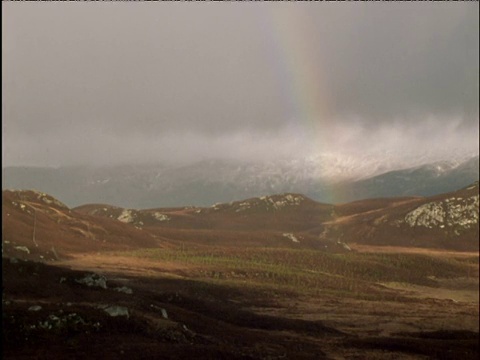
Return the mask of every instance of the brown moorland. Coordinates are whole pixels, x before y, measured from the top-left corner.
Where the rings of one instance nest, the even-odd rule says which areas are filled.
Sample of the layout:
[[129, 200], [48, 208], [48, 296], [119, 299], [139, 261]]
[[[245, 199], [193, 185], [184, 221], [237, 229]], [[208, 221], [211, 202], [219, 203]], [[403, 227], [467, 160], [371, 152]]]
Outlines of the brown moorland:
[[4, 191], [2, 208], [3, 294], [2, 329], [3, 357], [11, 359], [39, 358], [44, 359], [323, 359], [475, 359], [479, 357], [478, 236], [478, 183], [457, 192], [429, 198], [378, 199], [339, 205], [320, 204], [297, 194], [286, 194], [200, 208], [132, 210], [92, 204], [71, 210], [50, 195], [31, 191]]

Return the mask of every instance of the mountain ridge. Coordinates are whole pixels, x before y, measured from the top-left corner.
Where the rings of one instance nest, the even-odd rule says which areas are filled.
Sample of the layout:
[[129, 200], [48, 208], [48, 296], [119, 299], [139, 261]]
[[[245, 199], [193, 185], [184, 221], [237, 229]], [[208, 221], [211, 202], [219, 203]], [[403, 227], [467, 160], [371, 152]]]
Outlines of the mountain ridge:
[[339, 203], [375, 197], [410, 196], [429, 196], [454, 190], [473, 182], [479, 178], [479, 156], [474, 156], [465, 161], [435, 162], [411, 168], [386, 172], [366, 179], [335, 181], [323, 177], [313, 161], [307, 167], [304, 162], [290, 162], [250, 163], [230, 161], [206, 161], [178, 167], [171, 167], [164, 165], [138, 165], [101, 168], [80, 167], [58, 168], [34, 168], [8, 167], [4, 169], [3, 188], [19, 188], [36, 189], [59, 197], [68, 205], [73, 207], [88, 203], [99, 202], [123, 207], [136, 208], [183, 206], [208, 206], [219, 202], [223, 203], [253, 197], [283, 193], [301, 193], [317, 201], [328, 203]]

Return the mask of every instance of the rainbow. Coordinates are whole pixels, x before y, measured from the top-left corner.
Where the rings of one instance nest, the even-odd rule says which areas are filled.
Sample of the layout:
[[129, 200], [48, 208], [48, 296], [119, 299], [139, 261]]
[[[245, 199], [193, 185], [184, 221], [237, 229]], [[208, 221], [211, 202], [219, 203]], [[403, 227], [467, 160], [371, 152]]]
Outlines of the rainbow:
[[305, 9], [294, 6], [286, 8], [274, 5], [264, 8], [264, 17], [272, 44], [277, 74], [285, 85], [282, 91], [286, 101], [290, 101], [295, 112], [294, 116], [300, 127], [305, 127], [306, 135], [312, 137], [319, 151], [329, 151], [324, 146], [328, 141], [329, 132], [323, 131], [325, 123], [329, 121], [328, 92], [326, 88], [326, 80], [324, 75], [325, 67], [317, 61], [320, 57], [313, 53], [310, 43], [314, 30], [309, 27], [311, 21], [306, 15]]
[[[335, 142], [331, 127], [333, 119], [329, 105], [330, 98], [325, 73], [327, 67], [320, 62], [321, 54], [312, 52], [319, 46], [311, 46], [312, 36], [316, 32], [311, 25], [311, 21], [305, 8], [290, 4], [271, 4], [263, 8], [262, 20], [265, 24], [272, 47], [270, 50], [275, 58], [273, 62], [277, 76], [281, 79], [283, 101], [288, 101], [294, 110], [293, 116], [298, 129], [307, 141], [314, 145], [315, 155], [329, 153], [339, 150], [330, 148]], [[325, 201], [334, 201], [346, 190], [341, 183], [321, 190]]]

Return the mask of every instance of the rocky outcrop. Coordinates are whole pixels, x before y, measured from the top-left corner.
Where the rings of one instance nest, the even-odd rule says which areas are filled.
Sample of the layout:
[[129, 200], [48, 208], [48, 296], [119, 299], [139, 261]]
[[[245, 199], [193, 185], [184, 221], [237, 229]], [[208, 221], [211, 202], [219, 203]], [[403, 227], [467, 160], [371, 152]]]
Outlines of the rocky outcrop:
[[132, 211], [128, 209], [124, 209], [117, 219], [122, 222], [127, 223], [131, 223], [135, 220], [134, 219], [132, 215]]
[[442, 201], [432, 202], [422, 205], [411, 211], [405, 217], [405, 222], [411, 227], [419, 226], [429, 228], [455, 228], [457, 231], [471, 228], [478, 224], [479, 218], [479, 195], [475, 195], [468, 197], [451, 197]]
[[258, 198], [254, 198], [242, 201], [232, 202], [228, 204], [214, 204], [211, 208], [216, 211], [219, 210], [232, 210], [236, 212], [243, 212], [254, 209], [258, 210], [262, 209], [267, 211], [271, 210], [275, 211], [292, 206], [299, 206], [305, 201], [305, 197], [301, 195], [297, 194], [283, 194], [279, 195], [263, 196]]

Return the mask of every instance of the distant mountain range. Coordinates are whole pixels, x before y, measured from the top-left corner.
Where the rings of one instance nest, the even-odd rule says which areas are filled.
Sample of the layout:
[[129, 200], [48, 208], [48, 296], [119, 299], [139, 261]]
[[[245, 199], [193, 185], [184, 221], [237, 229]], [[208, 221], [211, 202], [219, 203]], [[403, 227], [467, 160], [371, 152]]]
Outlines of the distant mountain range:
[[213, 160], [182, 166], [152, 165], [128, 165], [97, 168], [91, 167], [68, 167], [52, 168], [30, 167], [7, 167], [3, 169], [2, 189], [32, 189], [51, 194], [73, 207], [88, 203], [105, 203], [127, 208], [136, 208], [140, 209], [175, 206], [209, 206], [215, 203], [225, 203], [241, 199], [281, 193], [301, 193], [314, 200], [326, 203], [341, 203], [370, 198], [404, 196], [428, 196], [452, 191], [465, 186], [479, 179], [479, 155], [464, 160], [433, 162], [411, 168], [382, 172], [382, 166], [369, 167], [370, 171], [363, 171], [367, 176], [359, 176], [362, 172], [362, 164], [335, 161], [330, 158], [328, 164], [322, 159], [309, 159], [285, 161], [251, 163], [238, 161]]

